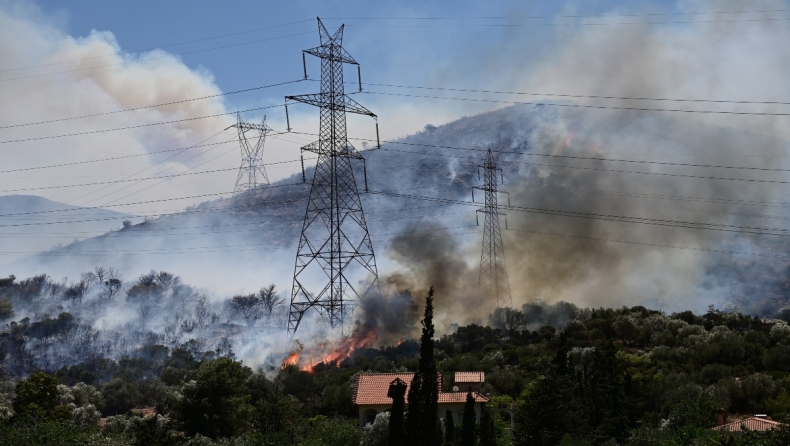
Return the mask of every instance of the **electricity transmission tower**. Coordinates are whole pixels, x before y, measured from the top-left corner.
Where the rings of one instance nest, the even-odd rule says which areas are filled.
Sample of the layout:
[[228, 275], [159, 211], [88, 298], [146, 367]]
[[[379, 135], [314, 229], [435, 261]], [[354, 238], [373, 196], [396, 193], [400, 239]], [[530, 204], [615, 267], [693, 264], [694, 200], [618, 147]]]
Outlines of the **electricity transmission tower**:
[[[264, 167], [263, 156], [266, 135], [273, 130], [266, 125], [266, 120], [265, 116], [260, 124], [256, 124], [246, 123], [241, 120], [240, 114], [237, 114], [237, 123], [227, 128], [235, 127], [237, 129], [239, 141], [241, 149], [241, 156], [242, 160], [234, 189], [233, 197], [237, 197], [241, 195], [246, 195], [248, 203], [253, 198], [249, 195], [256, 190], [259, 184], [269, 185], [269, 180]], [[258, 130], [258, 138], [253, 147], [247, 139], [246, 133], [251, 130]]]
[[[307, 79], [305, 53], [321, 58], [321, 93], [286, 97], [286, 119], [288, 100], [317, 106], [320, 110], [320, 131], [318, 140], [301, 148], [304, 181], [304, 151], [315, 153], [318, 157], [296, 257], [288, 325], [288, 331], [293, 337], [306, 311], [314, 307], [333, 328], [340, 327], [342, 332], [354, 308], [371, 292], [379, 292], [378, 276], [374, 253], [351, 163], [351, 159], [362, 160], [366, 191], [367, 182], [364, 158], [347, 140], [346, 113], [353, 113], [377, 118], [375, 114], [363, 107], [344, 93], [343, 64], [356, 65], [360, 75], [359, 64], [342, 48], [343, 25], [333, 34], [329, 33], [319, 18], [318, 25], [321, 46], [303, 51], [304, 72]], [[311, 287], [318, 292], [307, 291]]]
[[478, 165], [478, 177], [481, 167], [483, 171], [483, 185], [472, 187], [485, 192], [485, 206], [476, 211], [476, 215], [484, 213], [484, 225], [480, 272], [478, 286], [480, 291], [486, 293], [486, 297], [495, 299], [496, 308], [512, 307], [512, 300], [505, 262], [504, 250], [499, 221], [499, 215], [506, 215], [498, 210], [497, 193], [508, 193], [498, 189], [497, 172], [501, 173], [503, 178], [502, 169], [498, 167], [492, 152], [489, 148], [484, 164]]

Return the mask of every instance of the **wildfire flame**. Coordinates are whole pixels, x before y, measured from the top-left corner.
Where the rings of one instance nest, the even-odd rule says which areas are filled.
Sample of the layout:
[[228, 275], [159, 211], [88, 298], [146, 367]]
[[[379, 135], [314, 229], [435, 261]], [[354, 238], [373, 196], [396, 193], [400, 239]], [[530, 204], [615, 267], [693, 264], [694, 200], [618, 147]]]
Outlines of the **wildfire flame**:
[[292, 365], [299, 366], [300, 370], [308, 372], [312, 372], [315, 367], [321, 363], [328, 364], [335, 364], [338, 368], [341, 362], [352, 355], [356, 349], [368, 347], [377, 337], [377, 332], [374, 327], [366, 330], [358, 328], [351, 336], [341, 339], [337, 345], [333, 347], [330, 342], [321, 342], [310, 348], [305, 352], [305, 347], [299, 343], [299, 349], [289, 354], [282, 364], [282, 369]]

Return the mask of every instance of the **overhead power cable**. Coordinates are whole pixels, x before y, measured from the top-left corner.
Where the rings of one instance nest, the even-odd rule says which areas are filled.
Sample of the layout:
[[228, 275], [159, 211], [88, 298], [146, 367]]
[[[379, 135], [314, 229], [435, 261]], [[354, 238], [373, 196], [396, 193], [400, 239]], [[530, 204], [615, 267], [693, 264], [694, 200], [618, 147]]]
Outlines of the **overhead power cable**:
[[[587, 167], [583, 166], [573, 166], [550, 164], [530, 162], [522, 162], [509, 160], [508, 162], [514, 164], [573, 169], [635, 174], [662, 176], [712, 180], [735, 181], [739, 181], [759, 183], [778, 184], [790, 184], [790, 181], [753, 179], [743, 178], [735, 178], [697, 175], [679, 174], [674, 174], [659, 172], [649, 172]], [[450, 155], [435, 154], [429, 153], [418, 153], [422, 155], [433, 156], [443, 156], [457, 158], [476, 159], [469, 157], [458, 157]], [[389, 149], [381, 148], [383, 150], [406, 153], [412, 153], [416, 154], [419, 152], [412, 152], [393, 149]]]
[[[177, 156], [181, 153], [189, 149], [190, 148], [185, 148], [185, 149], [155, 163], [133, 173], [133, 174], [127, 176], [122, 180], [128, 179], [169, 160]], [[110, 186], [104, 186], [92, 191], [69, 201], [69, 204], [105, 189]], [[225, 130], [223, 129], [198, 142], [198, 145], [202, 144], [222, 133]], [[218, 146], [214, 146], [189, 158], [186, 160], [182, 161], [182, 163], [192, 159], [216, 148]], [[87, 203], [95, 201], [95, 198]], [[103, 198], [103, 196], [98, 198]]]
[[123, 62], [68, 70], [53, 72], [24, 76], [0, 79], [0, 82], [4, 82], [49, 76], [53, 75], [70, 73], [125, 65], [131, 62], [145, 62], [154, 60], [171, 58], [175, 56], [181, 56], [217, 50], [237, 47], [275, 40], [304, 35], [313, 34], [312, 32], [299, 33], [276, 37], [245, 42], [204, 49], [178, 53], [172, 53], [165, 56], [160, 56], [140, 59], [133, 61], [125, 61]]
[[[561, 165], [527, 162], [507, 161], [511, 163], [549, 167], [588, 170], [623, 173], [703, 179], [778, 184], [790, 184], [790, 181], [753, 179], [680, 174], [674, 174], [658, 172], [648, 172], [623, 170]], [[575, 158], [599, 161], [632, 162], [646, 164], [667, 165], [691, 167], [702, 167], [755, 170], [767, 170], [779, 172], [790, 172], [790, 169], [777, 169], [729, 166], [680, 163], [672, 163], [629, 160], [609, 160], [605, 158], [585, 157], [577, 157]], [[484, 152], [489, 149], [483, 149], [415, 143], [410, 143], [394, 140], [382, 140], [381, 144], [395, 144], [471, 151]], [[494, 152], [502, 154], [510, 154], [574, 158], [574, 156], [541, 154], [534, 154], [527, 152], [520, 152], [490, 149]], [[418, 154], [430, 156], [447, 156], [440, 154], [424, 153], [382, 148], [382, 150]], [[352, 140], [370, 141], [374, 142], [377, 140], [362, 138], [348, 138]], [[291, 132], [296, 134], [313, 135], [305, 132]]]
[[[249, 243], [232, 245], [195, 247], [175, 248], [137, 249], [133, 251], [107, 250], [83, 250], [81, 249], [77, 252], [70, 252], [65, 250], [55, 251], [44, 251], [40, 252], [22, 251], [10, 251], [0, 252], [0, 254], [11, 255], [15, 254], [70, 255], [87, 255], [107, 253], [113, 254], [132, 255], [165, 254], [178, 254], [180, 249], [182, 253], [198, 253], [191, 250], [204, 249], [237, 248], [242, 248], [252, 246], [260, 246], [287, 245], [281, 241], [275, 242], [270, 242], [254, 244]], [[409, 231], [402, 231], [390, 233], [379, 234], [379, 236], [396, 234], [396, 236], [378, 240], [382, 241], [394, 239], [404, 234], [414, 233], [444, 231], [453, 228], [473, 228], [477, 225], [462, 225], [459, 226], [435, 228], [423, 230]], [[468, 231], [463, 232], [449, 232], [440, 236], [462, 233], [471, 233]], [[229, 252], [243, 251], [245, 250], [230, 249]], [[225, 252], [223, 251], [209, 251], [212, 252]]]
[[721, 11], [674, 12], [656, 13], [622, 14], [594, 14], [554, 15], [550, 16], [530, 15], [524, 16], [520, 15], [508, 16], [457, 16], [451, 17], [445, 16], [423, 17], [329, 17], [324, 20], [458, 20], [481, 19], [543, 19], [566, 18], [593, 18], [626, 17], [661, 16], [696, 15], [713, 15], [736, 14], [761, 13], [790, 12], [790, 9], [769, 9], [765, 10], [743, 10]]
[[587, 105], [577, 104], [565, 104], [538, 102], [509, 101], [474, 98], [443, 97], [437, 96], [415, 95], [397, 93], [390, 93], [380, 92], [364, 91], [355, 94], [366, 94], [405, 97], [446, 100], [453, 100], [473, 102], [482, 102], [508, 104], [520, 104], [538, 106], [547, 106], [573, 108], [602, 109], [640, 111], [665, 112], [708, 114], [741, 115], [766, 116], [790, 116], [790, 112], [785, 113], [767, 112], [750, 112], [707, 110], [693, 110], [661, 108], [636, 107], [616, 106]]
[[[376, 29], [383, 28], [455, 28], [459, 26], [466, 28], [518, 28], [541, 27], [565, 27], [588, 26], [610, 26], [633, 25], [657, 25], [680, 24], [724, 23], [743, 23], [766, 22], [783, 22], [790, 21], [790, 18], [757, 18], [755, 19], [736, 19], [714, 20], [675, 20], [655, 22], [642, 21], [628, 22], [604, 22], [594, 23], [584, 22], [562, 23], [532, 23], [514, 24], [510, 23], [504, 24], [475, 24], [425, 25], [421, 24], [411, 25], [377, 25]], [[352, 27], [356, 27], [361, 25], [350, 23], [345, 26]]]
[[275, 105], [248, 109], [210, 115], [166, 121], [143, 124], [107, 129], [88, 131], [66, 134], [28, 138], [12, 140], [0, 141], [0, 144], [4, 144], [44, 140], [68, 137], [103, 133], [124, 130], [134, 129], [162, 125], [184, 122], [213, 118], [247, 112], [268, 109], [272, 108], [283, 107], [283, 104]]
[[65, 167], [77, 165], [94, 163], [112, 161], [137, 157], [154, 155], [163, 153], [178, 152], [193, 148], [213, 146], [225, 144], [231, 142], [235, 142], [239, 139], [236, 138], [214, 143], [194, 145], [175, 149], [170, 149], [158, 151], [115, 157], [81, 161], [51, 165], [40, 166], [5, 170], [0, 170], [0, 174], [25, 171], [47, 169], [52, 168]]
[[70, 117], [41, 121], [1, 126], [0, 129], [14, 128], [59, 122], [101, 116], [123, 113], [140, 110], [160, 107], [184, 103], [194, 101], [209, 99], [254, 91], [306, 81], [303, 79], [299, 79], [290, 81], [255, 87], [217, 94], [162, 103], [113, 111]]
[[[695, 229], [762, 235], [790, 236], [790, 229], [778, 228], [765, 228], [750, 226], [740, 226], [721, 224], [639, 217], [583, 212], [568, 211], [530, 207], [508, 206], [502, 205], [501, 209], [531, 213], [578, 218], [591, 219], [638, 224]], [[453, 203], [462, 205], [479, 207], [479, 203], [475, 203], [452, 199], [436, 197], [431, 197], [409, 194], [404, 194], [382, 191], [372, 191], [368, 193], [397, 197], [447, 203]]]
[[[181, 197], [177, 197], [164, 199], [150, 200], [129, 203], [109, 204], [101, 207], [132, 206], [130, 205], [146, 204], [158, 202], [166, 202], [200, 198], [215, 197], [225, 195], [232, 195], [234, 191], [229, 191], [227, 192], [223, 192]], [[90, 219], [82, 220], [47, 222], [28, 223], [8, 225], [0, 225], [0, 227], [35, 226], [44, 225], [72, 223], [77, 223], [95, 221], [108, 221], [121, 219], [121, 217], [117, 217], [113, 218]], [[272, 188], [292, 186], [301, 186], [305, 183], [299, 182], [279, 185], [267, 186], [268, 188]], [[283, 200], [278, 203], [286, 203], [290, 200]]]
[[161, 45], [156, 45], [144, 48], [133, 50], [127, 50], [103, 55], [44, 64], [0, 70], [0, 73], [13, 71], [17, 71], [29, 69], [72, 63], [102, 58], [137, 53], [159, 49], [217, 39], [255, 32], [270, 29], [288, 26], [307, 22], [311, 22], [315, 19], [307, 19], [298, 21], [277, 25], [236, 32], [215, 36]]
[[628, 96], [594, 95], [569, 94], [557, 93], [544, 93], [474, 89], [451, 88], [416, 86], [408, 86], [391, 84], [371, 83], [363, 83], [363, 85], [382, 87], [429, 90], [494, 94], [528, 95], [529, 96], [548, 96], [568, 98], [597, 99], [626, 100], [643, 100], [673, 102], [708, 103], [754, 104], [763, 105], [790, 105], [790, 101], [767, 101], [733, 100], [700, 99], [686, 98], [675, 98]]
[[522, 232], [561, 237], [583, 239], [595, 241], [620, 243], [625, 244], [652, 247], [667, 248], [705, 252], [720, 254], [735, 255], [741, 255], [767, 257], [783, 259], [790, 259], [790, 256], [782, 255], [759, 253], [754, 253], [724, 250], [710, 249], [694, 247], [660, 244], [621, 240], [593, 237], [555, 233], [540, 231], [521, 229], [505, 229], [508, 231]]
[[[154, 180], [163, 179], [171, 179], [179, 177], [231, 171], [239, 171], [237, 166], [232, 168], [214, 169], [213, 170], [194, 172], [186, 172], [172, 175], [156, 176], [141, 178], [135, 178], [100, 182], [51, 186], [28, 188], [5, 190], [0, 190], [0, 193], [4, 193], [41, 190], [66, 188], [113, 184]], [[284, 164], [288, 163], [301, 162], [299, 159], [262, 164], [265, 166]]]

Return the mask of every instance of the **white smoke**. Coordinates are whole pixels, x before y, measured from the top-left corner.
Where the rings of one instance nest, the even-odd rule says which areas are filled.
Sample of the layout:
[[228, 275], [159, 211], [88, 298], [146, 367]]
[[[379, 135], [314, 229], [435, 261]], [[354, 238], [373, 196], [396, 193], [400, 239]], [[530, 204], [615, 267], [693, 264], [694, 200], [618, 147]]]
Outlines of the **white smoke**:
[[[124, 53], [110, 31], [93, 31], [85, 37], [71, 37], [59, 26], [28, 3], [7, 2], [0, 5], [0, 125], [5, 126], [126, 110], [222, 93], [207, 70], [189, 68], [177, 56], [158, 50], [135, 54]], [[189, 119], [227, 113], [222, 97], [158, 107], [52, 123], [1, 129], [0, 140], [6, 141], [138, 126], [146, 127], [86, 135], [2, 144], [2, 170], [6, 170], [123, 156], [141, 155], [117, 161], [79, 165], [62, 168], [0, 174], [0, 191], [119, 180], [176, 153], [150, 155], [154, 152], [192, 146], [221, 131], [234, 121], [229, 115], [205, 119]], [[198, 170], [230, 168], [238, 166], [237, 144], [228, 144], [190, 149], [132, 178], [177, 174], [226, 152], [231, 151]], [[182, 177], [119, 201], [126, 202], [205, 194], [232, 189], [235, 172]], [[129, 187], [130, 182], [113, 185], [95, 193], [81, 197], [103, 186], [74, 187], [16, 192], [44, 196], [56, 201], [100, 206], [155, 183], [148, 181]], [[124, 207], [124, 211], [144, 210], [148, 212], [173, 208], [171, 204]], [[210, 143], [231, 139], [233, 134], [227, 131], [205, 142]], [[162, 125], [145, 126], [175, 120], [187, 121]], [[190, 203], [178, 202], [179, 208]]]

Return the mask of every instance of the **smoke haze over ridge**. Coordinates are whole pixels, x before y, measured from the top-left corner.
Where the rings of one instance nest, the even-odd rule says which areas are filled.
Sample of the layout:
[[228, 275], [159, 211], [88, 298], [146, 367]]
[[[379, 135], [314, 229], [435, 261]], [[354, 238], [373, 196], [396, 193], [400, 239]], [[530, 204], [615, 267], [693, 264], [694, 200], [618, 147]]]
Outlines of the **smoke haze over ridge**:
[[[408, 117], [392, 134], [413, 134], [416, 122], [438, 124], [400, 140], [417, 146], [385, 144], [382, 152], [366, 152], [370, 189], [468, 201], [482, 153], [435, 146], [498, 150], [513, 206], [587, 213], [762, 228], [787, 228], [786, 172], [613, 162], [623, 160], [788, 169], [788, 116], [741, 116], [522, 105], [483, 113], [480, 104], [451, 110], [471, 115], [448, 123], [433, 121], [429, 107]], [[784, 237], [506, 211], [510, 230], [502, 232], [515, 308], [537, 299], [547, 302], [568, 301], [581, 306], [643, 305], [668, 311], [701, 310], [712, 304], [768, 315], [788, 304], [785, 260], [726, 252], [783, 255], [787, 247]], [[471, 55], [485, 54], [486, 89], [641, 97], [790, 101], [790, 88], [783, 76], [790, 67], [790, 58], [775, 43], [789, 40], [790, 27], [784, 21], [699, 23], [610, 27], [583, 26], [553, 29], [555, 43], [542, 49], [527, 48], [524, 35], [507, 30], [498, 45], [471, 47]], [[273, 282], [287, 295], [307, 187], [293, 186], [262, 192], [261, 200], [287, 203], [247, 211], [209, 212], [164, 218], [66, 248], [75, 255], [42, 256], [2, 266], [0, 274], [22, 277], [38, 273], [72, 277], [99, 264], [119, 268], [129, 280], [153, 268], [176, 273], [217, 300]], [[474, 207], [364, 195], [384, 292], [390, 297], [407, 288], [420, 303], [431, 284], [437, 288], [437, 319], [441, 330], [449, 330], [453, 323], [486, 322], [487, 306], [477, 292], [481, 228], [474, 228]], [[25, 103], [24, 107], [0, 109], [2, 124], [121, 109], [219, 93], [220, 89], [208, 70], [192, 70], [162, 51], [153, 51], [154, 61], [130, 58], [116, 68], [83, 71], [28, 81], [16, 88], [0, 85], [2, 103]], [[233, 123], [229, 116], [175, 125], [34, 144], [29, 151], [13, 145], [12, 168], [106, 156], [104, 149], [143, 156], [124, 163], [123, 173], [132, 173], [162, 159], [147, 153], [192, 145]], [[87, 57], [120, 50], [112, 35], [102, 31], [75, 40], [55, 27], [0, 8], [0, 34], [34, 36], [31, 54], [22, 54], [9, 37], [0, 38], [0, 54], [9, 67]], [[48, 134], [131, 125], [223, 113], [231, 109], [218, 99], [45, 127]], [[790, 106], [557, 98], [534, 99], [555, 104], [727, 111], [788, 112]], [[186, 179], [138, 195], [135, 199], [198, 195], [230, 190], [236, 173], [231, 171], [220, 180]], [[238, 166], [238, 146], [234, 141], [182, 165], [185, 155], [157, 167], [151, 174], [171, 166], [176, 174], [227, 151], [227, 155], [200, 168], [232, 168]], [[448, 87], [472, 81], [457, 78], [468, 62], [453, 55], [424, 84]], [[683, 10], [740, 10], [747, 2], [690, 2], [677, 3]], [[89, 165], [68, 171], [71, 179], [48, 179], [73, 184], [81, 174], [117, 179], [116, 172]], [[43, 178], [23, 180], [0, 174], [3, 189], [36, 186]], [[317, 119], [305, 112], [296, 119], [295, 129], [314, 134]], [[527, 102], [534, 97], [520, 95], [465, 95], [469, 97]], [[55, 190], [45, 196], [65, 203], [82, 194]], [[406, 102], [385, 107], [379, 121], [409, 108]], [[161, 209], [181, 209], [182, 203], [142, 208], [153, 216]], [[298, 182], [290, 170], [274, 176], [283, 184]], [[760, 2], [761, 9], [782, 9], [788, 2]], [[290, 158], [274, 144], [270, 152], [277, 160]], [[228, 201], [207, 203], [197, 210], [230, 205]], [[4, 130], [5, 140], [31, 134]], [[566, 12], [571, 15], [580, 4], [567, 1]], [[310, 136], [290, 136], [297, 143], [309, 142]], [[749, 14], [732, 14], [728, 20], [749, 19]], [[570, 159], [558, 156], [595, 157], [599, 160]], [[439, 107], [454, 108], [459, 101], [448, 101]], [[228, 132], [209, 142], [231, 139]], [[430, 93], [458, 98], [462, 93]], [[364, 94], [359, 102], [380, 99]], [[773, 203], [768, 207], [741, 202]], [[43, 164], [41, 153], [52, 154]]]

